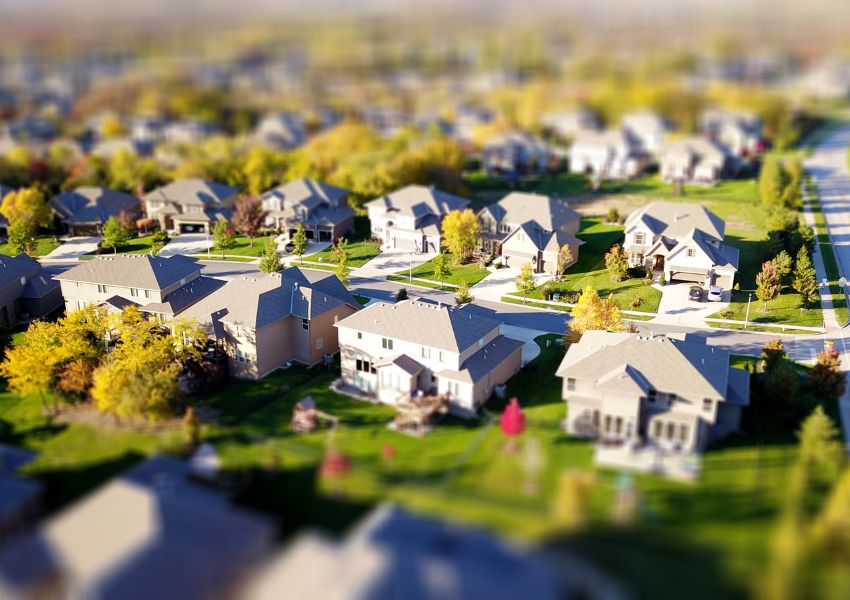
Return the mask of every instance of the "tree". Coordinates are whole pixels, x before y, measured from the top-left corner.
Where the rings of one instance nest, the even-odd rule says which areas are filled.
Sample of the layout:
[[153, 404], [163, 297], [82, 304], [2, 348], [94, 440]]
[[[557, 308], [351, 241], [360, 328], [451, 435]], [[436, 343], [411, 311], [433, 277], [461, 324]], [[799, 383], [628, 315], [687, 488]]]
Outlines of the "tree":
[[297, 223], [296, 231], [292, 238], [292, 242], [294, 247], [291, 253], [299, 257], [301, 263], [303, 264], [303, 255], [306, 253], [308, 242], [306, 234], [302, 223]]
[[282, 267], [279, 254], [278, 253], [276, 241], [270, 236], [266, 241], [263, 254], [258, 265], [259, 270], [264, 273], [275, 273], [280, 271]]
[[472, 296], [470, 292], [468, 283], [463, 282], [458, 289], [455, 300], [456, 304], [460, 306], [474, 301], [474, 297]]
[[784, 344], [780, 338], [774, 338], [767, 343], [763, 348], [761, 356], [762, 362], [762, 367], [765, 372], [770, 372], [776, 364], [782, 360], [787, 359]]
[[791, 273], [793, 260], [786, 250], [782, 249], [772, 260], [780, 285], [788, 283], [788, 278]]
[[764, 161], [759, 176], [759, 187], [762, 204], [769, 208], [780, 204], [782, 195], [785, 188], [785, 176], [778, 159], [769, 155]]
[[783, 358], [773, 365], [770, 371], [767, 372], [767, 378], [765, 387], [765, 391], [769, 399], [773, 401], [782, 400], [789, 403], [793, 403], [796, 399], [799, 386], [799, 376], [790, 361]]
[[579, 529], [586, 523], [590, 515], [590, 499], [594, 485], [594, 477], [592, 472], [586, 472], [575, 470], [562, 472], [558, 484], [557, 490], [553, 499], [552, 511], [555, 521], [561, 526], [569, 530]]
[[833, 478], [838, 474], [845, 461], [845, 453], [844, 446], [841, 440], [841, 432], [830, 417], [826, 414], [822, 406], [817, 406], [810, 416], [806, 418], [798, 435], [800, 442], [800, 462], [812, 468], [817, 468], [826, 477]]
[[249, 245], [253, 248], [253, 240], [260, 230], [269, 212], [262, 209], [262, 205], [259, 199], [255, 197], [247, 197], [241, 199], [236, 202], [235, 208], [232, 219], [232, 225], [238, 232], [249, 238]]
[[814, 542], [823, 552], [836, 558], [850, 556], [850, 469], [846, 469], [831, 492], [821, 512], [815, 520], [812, 530], [812, 535]]
[[600, 298], [595, 290], [588, 285], [582, 292], [577, 303], [573, 308], [571, 314], [572, 319], [569, 324], [570, 332], [575, 336], [579, 336], [588, 330], [624, 331], [626, 327], [621, 317], [619, 309], [613, 299], [609, 297], [604, 299]]
[[626, 254], [622, 247], [618, 244], [614, 244], [604, 258], [606, 267], [608, 271], [612, 281], [619, 282], [626, 278], [628, 271], [628, 259]]
[[513, 438], [517, 437], [523, 433], [526, 425], [525, 416], [520, 406], [517, 397], [512, 397], [500, 418], [500, 427], [504, 435], [509, 438]]
[[516, 288], [523, 296], [524, 301], [529, 293], [533, 292], [536, 286], [533, 275], [533, 271], [531, 263], [526, 263], [521, 266], [519, 275], [517, 276], [516, 283]]
[[51, 222], [52, 212], [39, 188], [30, 187], [11, 192], [4, 197], [0, 206], [0, 213], [13, 225], [19, 222], [23, 222], [30, 234], [34, 234], [39, 226], [47, 227]]
[[452, 211], [447, 214], [442, 223], [443, 235], [443, 246], [453, 255], [455, 262], [461, 263], [477, 246], [480, 238], [480, 224], [476, 215], [470, 208], [462, 211]]
[[779, 280], [776, 267], [772, 261], [767, 261], [763, 263], [761, 272], [756, 275], [756, 295], [763, 303], [763, 311], [767, 312], [767, 302], [773, 299], [779, 294], [780, 288]]
[[115, 254], [117, 254], [117, 249], [127, 243], [131, 236], [131, 233], [118, 217], [114, 216], [110, 216], [104, 224], [102, 230], [102, 236], [101, 247], [107, 249], [113, 249]]
[[434, 275], [440, 283], [440, 287], [442, 288], [444, 280], [451, 274], [448, 265], [448, 256], [442, 252], [433, 259], [433, 271]]
[[254, 146], [248, 152], [243, 168], [246, 188], [249, 194], [256, 196], [261, 194], [280, 179], [285, 169], [285, 155], [264, 146]]
[[802, 207], [802, 195], [801, 188], [803, 173], [803, 168], [801, 160], [798, 156], [794, 156], [784, 164], [785, 180], [785, 186], [781, 195], [781, 201], [784, 206], [789, 208], [798, 209]]
[[343, 237], [339, 237], [333, 241], [332, 245], [331, 254], [331, 258], [332, 262], [337, 263], [341, 262], [343, 255], [348, 255], [348, 240]]
[[347, 252], [341, 256], [339, 261], [336, 265], [334, 272], [340, 281], [347, 286], [349, 282], [351, 270], [349, 266], [349, 261], [348, 254]]
[[227, 222], [222, 219], [217, 219], [213, 229], [213, 249], [220, 252], [222, 258], [224, 258], [226, 251], [235, 247], [236, 242], [234, 233], [230, 228]]
[[33, 237], [31, 232], [26, 223], [22, 221], [18, 221], [10, 226], [8, 230], [8, 249], [12, 255], [17, 255], [28, 251], [33, 241]]
[[828, 344], [823, 350], [816, 355], [816, 362], [809, 374], [809, 387], [819, 396], [826, 399], [837, 399], [844, 393], [846, 384], [845, 374], [841, 370], [841, 362], [839, 354], [834, 345]]
[[127, 132], [126, 126], [118, 116], [114, 114], [107, 114], [102, 120], [100, 124], [100, 133], [103, 138], [107, 140], [113, 140], [124, 136]]
[[557, 257], [557, 268], [556, 277], [560, 279], [566, 270], [575, 260], [569, 244], [564, 244], [559, 250]]
[[168, 235], [166, 231], [161, 229], [157, 229], [152, 235], [152, 253], [156, 256], [167, 243], [168, 241]]
[[395, 296], [395, 301], [398, 302], [409, 299], [408, 298], [408, 290], [405, 288], [400, 288], [397, 292]]
[[818, 286], [816, 272], [805, 246], [802, 246], [797, 255], [795, 272], [792, 287], [800, 294], [804, 307], [813, 302], [818, 296]]

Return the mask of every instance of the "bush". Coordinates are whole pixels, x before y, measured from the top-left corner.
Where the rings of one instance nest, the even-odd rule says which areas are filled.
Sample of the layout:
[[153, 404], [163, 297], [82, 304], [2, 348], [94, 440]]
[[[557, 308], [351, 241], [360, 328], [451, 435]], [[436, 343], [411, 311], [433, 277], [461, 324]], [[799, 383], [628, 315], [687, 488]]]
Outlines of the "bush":
[[620, 216], [617, 208], [611, 207], [607, 213], [607, 223], [619, 223]]
[[636, 295], [631, 302], [630, 306], [633, 308], [636, 308], [640, 307], [643, 303], [643, 299], [640, 295]]
[[408, 299], [408, 292], [406, 288], [400, 288], [396, 294], [396, 301], [400, 301]]
[[648, 273], [645, 267], [641, 266], [628, 267], [627, 274], [628, 278], [647, 278]]
[[541, 292], [544, 299], [549, 300], [551, 299], [553, 293], [553, 289], [550, 285], [546, 284], [541, 288]]

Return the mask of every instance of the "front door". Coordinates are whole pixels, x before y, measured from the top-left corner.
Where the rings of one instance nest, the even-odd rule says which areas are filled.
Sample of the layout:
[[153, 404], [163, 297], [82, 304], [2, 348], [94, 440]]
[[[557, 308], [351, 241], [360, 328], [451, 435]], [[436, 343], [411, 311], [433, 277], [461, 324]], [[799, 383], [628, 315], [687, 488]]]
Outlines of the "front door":
[[663, 255], [655, 255], [654, 259], [654, 263], [653, 270], [658, 271], [664, 271], [664, 264], [665, 260]]

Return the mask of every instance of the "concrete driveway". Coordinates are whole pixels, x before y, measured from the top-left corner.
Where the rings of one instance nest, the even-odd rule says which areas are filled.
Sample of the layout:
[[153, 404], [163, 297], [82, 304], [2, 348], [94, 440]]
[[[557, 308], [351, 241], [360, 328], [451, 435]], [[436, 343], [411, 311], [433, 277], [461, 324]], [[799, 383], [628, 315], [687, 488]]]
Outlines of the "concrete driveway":
[[[504, 267], [500, 269], [495, 269], [486, 277], [478, 283], [470, 288], [472, 295], [477, 299], [496, 301], [500, 301], [501, 297], [509, 293], [516, 292], [516, 280], [519, 274], [520, 270], [516, 268]], [[534, 275], [535, 282], [538, 286], [552, 277], [549, 274], [543, 273]]]
[[81, 256], [95, 252], [99, 243], [103, 239], [99, 236], [93, 237], [75, 237], [66, 239], [61, 245], [42, 258], [48, 260], [74, 260]]
[[364, 265], [356, 269], [354, 273], [358, 278], [384, 278], [389, 275], [408, 270], [411, 266], [415, 267], [432, 259], [438, 254], [435, 253], [417, 254], [407, 251], [389, 250], [383, 252]]
[[166, 257], [177, 255], [191, 255], [206, 252], [207, 248], [212, 246], [211, 238], [205, 234], [181, 234], [171, 238], [169, 242], [165, 245], [159, 253], [159, 256]]
[[667, 284], [662, 287], [662, 295], [659, 305], [658, 316], [651, 321], [655, 323], [673, 324], [700, 327], [706, 326], [704, 319], [709, 316], [727, 307], [731, 297], [731, 291], [724, 289], [722, 302], [708, 302], [705, 298], [705, 291], [702, 300], [698, 302], [689, 299], [688, 294], [691, 284], [685, 283]]

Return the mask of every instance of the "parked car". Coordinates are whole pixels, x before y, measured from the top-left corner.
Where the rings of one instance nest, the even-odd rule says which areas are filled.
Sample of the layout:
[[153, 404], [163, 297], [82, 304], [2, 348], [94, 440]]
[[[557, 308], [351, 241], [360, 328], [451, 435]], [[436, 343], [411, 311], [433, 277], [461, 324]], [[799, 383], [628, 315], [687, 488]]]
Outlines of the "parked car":
[[295, 244], [292, 242], [288, 242], [284, 247], [284, 248], [287, 253], [291, 253], [295, 248]]
[[722, 300], [722, 288], [718, 286], [710, 286], [708, 290], [707, 300], [711, 302], [718, 302]]
[[695, 301], [701, 301], [703, 294], [703, 287], [695, 285], [690, 287], [688, 295], [689, 299]]

